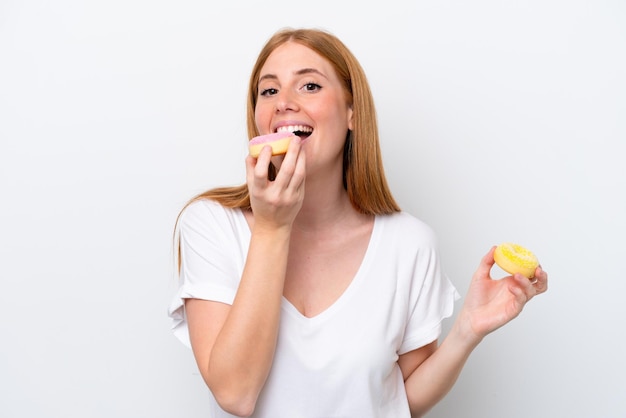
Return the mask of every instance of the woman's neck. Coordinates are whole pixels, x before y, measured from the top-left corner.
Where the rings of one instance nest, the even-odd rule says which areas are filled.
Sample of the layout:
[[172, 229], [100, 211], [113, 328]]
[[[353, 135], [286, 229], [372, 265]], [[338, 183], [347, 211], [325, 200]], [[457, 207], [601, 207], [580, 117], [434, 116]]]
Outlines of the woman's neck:
[[343, 184], [335, 179], [331, 181], [317, 177], [315, 180], [308, 178], [305, 185], [305, 195], [302, 207], [294, 222], [294, 226], [300, 230], [305, 231], [319, 230], [340, 225], [351, 228], [364, 220], [365, 216], [361, 214], [355, 209], [350, 201], [347, 191], [343, 188]]

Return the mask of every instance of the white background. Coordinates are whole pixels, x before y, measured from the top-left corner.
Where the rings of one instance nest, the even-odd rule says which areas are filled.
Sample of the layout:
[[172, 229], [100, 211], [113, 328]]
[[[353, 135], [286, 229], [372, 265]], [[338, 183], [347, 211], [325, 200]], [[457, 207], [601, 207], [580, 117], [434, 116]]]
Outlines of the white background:
[[481, 256], [500, 241], [515, 241], [535, 251], [551, 278], [549, 293], [533, 300], [518, 319], [488, 337], [473, 354], [453, 391], [428, 417], [626, 417], [624, 347], [626, 308], [624, 270], [626, 220], [626, 5], [622, 0], [436, 1], [333, 1], [299, 2], [278, 0], [229, 2], [141, 0], [80, 1], [4, 0], [0, 5], [0, 417], [126, 418], [206, 417], [206, 391], [189, 351], [170, 334], [166, 311], [173, 288], [172, 231], [177, 211], [190, 196], [214, 186], [240, 183], [244, 178], [246, 85], [248, 75], [260, 47], [274, 31], [285, 26], [325, 28], [339, 36], [360, 59], [370, 79], [378, 109], [387, 174], [394, 193], [404, 209], [428, 222], [438, 233], [446, 270], [462, 295]]

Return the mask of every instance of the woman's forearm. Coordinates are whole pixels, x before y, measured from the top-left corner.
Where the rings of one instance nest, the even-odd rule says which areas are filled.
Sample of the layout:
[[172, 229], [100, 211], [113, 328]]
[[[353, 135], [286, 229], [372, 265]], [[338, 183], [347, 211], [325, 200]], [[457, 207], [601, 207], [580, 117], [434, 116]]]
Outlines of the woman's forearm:
[[281, 305], [289, 246], [290, 228], [286, 228], [273, 231], [253, 231], [248, 254], [238, 291], [222, 328], [216, 338], [207, 365], [207, 383], [221, 404], [248, 405], [243, 407], [244, 411], [253, 409], [257, 397], [265, 382], [273, 361], [279, 324]]
[[413, 417], [420, 417], [437, 404], [451, 389], [457, 380], [466, 362], [474, 348], [478, 345], [481, 339], [464, 332], [458, 321], [457, 321], [441, 344], [432, 355], [419, 365], [415, 371], [404, 381], [411, 412]]

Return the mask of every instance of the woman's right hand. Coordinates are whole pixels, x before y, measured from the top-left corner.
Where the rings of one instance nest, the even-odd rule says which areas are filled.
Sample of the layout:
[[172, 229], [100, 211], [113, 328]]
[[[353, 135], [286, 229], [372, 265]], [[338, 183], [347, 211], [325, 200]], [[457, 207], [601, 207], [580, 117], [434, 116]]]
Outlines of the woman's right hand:
[[291, 226], [302, 205], [304, 196], [305, 170], [305, 156], [301, 148], [301, 140], [295, 136], [291, 141], [274, 181], [268, 180], [268, 172], [271, 159], [271, 150], [270, 146], [265, 146], [257, 158], [250, 156], [246, 157], [246, 179], [249, 191], [251, 205], [254, 216], [255, 227], [279, 228]]

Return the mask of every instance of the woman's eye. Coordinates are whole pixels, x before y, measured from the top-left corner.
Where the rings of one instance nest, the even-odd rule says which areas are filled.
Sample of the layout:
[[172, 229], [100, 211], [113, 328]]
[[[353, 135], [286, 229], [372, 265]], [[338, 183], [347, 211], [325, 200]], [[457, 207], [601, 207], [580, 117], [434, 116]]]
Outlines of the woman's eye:
[[303, 87], [304, 90], [310, 92], [312, 92], [317, 91], [321, 89], [321, 87], [319, 84], [313, 83], [306, 83]]
[[277, 89], [273, 88], [268, 88], [266, 89], [262, 89], [260, 92], [260, 96], [269, 96], [274, 95], [277, 93]]

